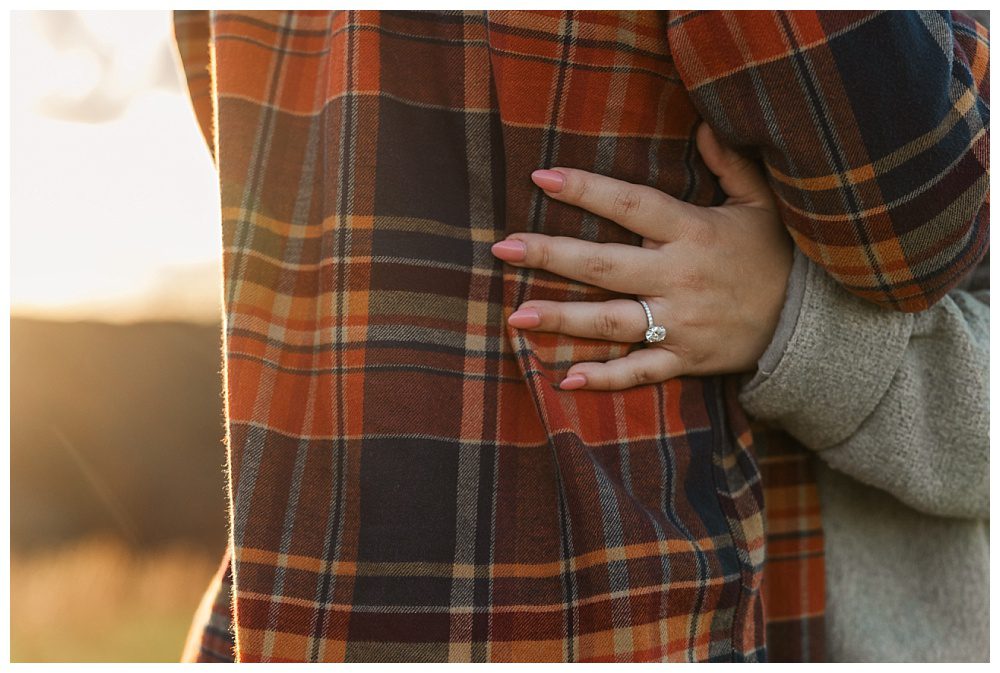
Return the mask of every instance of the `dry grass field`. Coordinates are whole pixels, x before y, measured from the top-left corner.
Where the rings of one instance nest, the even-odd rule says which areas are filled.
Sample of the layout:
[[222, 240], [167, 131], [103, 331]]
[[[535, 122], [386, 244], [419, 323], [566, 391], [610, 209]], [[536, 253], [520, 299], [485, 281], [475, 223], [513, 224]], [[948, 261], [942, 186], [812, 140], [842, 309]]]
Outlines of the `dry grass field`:
[[179, 660], [186, 634], [199, 601], [220, 559], [181, 545], [139, 555], [110, 538], [91, 538], [81, 542], [32, 554], [14, 554], [11, 559], [11, 659], [15, 662], [174, 662]]
[[11, 654], [14, 662], [102, 662], [177, 661], [195, 609], [219, 562], [226, 540], [218, 327], [179, 323], [140, 323], [120, 326], [92, 322], [68, 323], [14, 318], [11, 322]]

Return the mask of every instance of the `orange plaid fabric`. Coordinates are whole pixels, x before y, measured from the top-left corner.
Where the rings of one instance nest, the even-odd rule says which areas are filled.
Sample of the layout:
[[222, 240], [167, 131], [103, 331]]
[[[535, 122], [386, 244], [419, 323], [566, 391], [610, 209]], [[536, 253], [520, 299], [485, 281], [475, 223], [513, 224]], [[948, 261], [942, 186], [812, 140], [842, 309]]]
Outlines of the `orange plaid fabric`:
[[[761, 152], [798, 243], [856, 293], [909, 310], [934, 301], [985, 248], [982, 35], [946, 14], [817, 13], [221, 11], [176, 13], [176, 41], [219, 172], [225, 276], [225, 369], [230, 547], [189, 650], [199, 660], [278, 661], [738, 661], [821, 656], [822, 556], [814, 486], [793, 452], [760, 457], [732, 377], [683, 378], [615, 393], [561, 391], [556, 384], [573, 361], [615, 358], [635, 346], [515, 330], [504, 318], [525, 299], [602, 300], [616, 295], [541, 272], [504, 266], [489, 253], [491, 243], [522, 230], [636, 244], [637, 237], [604, 219], [544, 198], [527, 178], [539, 166], [571, 166], [653, 186], [698, 205], [718, 204], [723, 194], [694, 149], [694, 130], [705, 117], [732, 142]], [[884, 32], [909, 53], [927, 52], [931, 67], [894, 87], [939, 103], [941, 91], [972, 96], [972, 106], [923, 111], [883, 162], [889, 121], [860, 113], [871, 93], [837, 77], [843, 51], [871, 58], [885, 48]], [[928, 155], [945, 183], [899, 168], [901, 158]], [[765, 542], [781, 557], [781, 584], [764, 573]], [[764, 501], [777, 499], [776, 515], [765, 540]], [[773, 648], [768, 634], [793, 634]], [[716, 58], [712, 44], [735, 45]], [[865, 73], [868, 84], [888, 73]], [[830, 39], [814, 41], [819, 25]]]

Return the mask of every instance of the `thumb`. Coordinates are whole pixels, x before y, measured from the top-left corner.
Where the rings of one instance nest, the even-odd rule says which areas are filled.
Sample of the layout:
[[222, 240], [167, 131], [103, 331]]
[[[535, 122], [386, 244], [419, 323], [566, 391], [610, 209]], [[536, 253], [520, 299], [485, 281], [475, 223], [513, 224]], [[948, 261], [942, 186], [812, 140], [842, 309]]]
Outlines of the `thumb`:
[[748, 158], [720, 141], [709, 125], [703, 122], [699, 127], [696, 134], [697, 147], [708, 169], [719, 178], [720, 185], [729, 198], [729, 201], [749, 205], [772, 202], [772, 195], [769, 187], [759, 168]]

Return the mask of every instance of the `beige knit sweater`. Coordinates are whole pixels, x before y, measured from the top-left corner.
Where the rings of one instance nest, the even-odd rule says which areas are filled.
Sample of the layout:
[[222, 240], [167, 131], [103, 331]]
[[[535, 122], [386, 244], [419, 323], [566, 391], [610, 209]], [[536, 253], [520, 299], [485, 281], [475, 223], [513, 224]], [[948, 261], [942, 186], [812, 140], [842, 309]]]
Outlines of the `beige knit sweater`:
[[754, 378], [745, 385], [740, 399], [749, 413], [789, 432], [821, 457], [817, 475], [826, 540], [827, 590], [827, 652], [832, 661], [987, 661], [989, 657], [989, 445], [988, 366], [989, 302], [988, 257], [961, 287], [921, 314], [889, 312], [852, 296], [797, 250], [780, 327]]

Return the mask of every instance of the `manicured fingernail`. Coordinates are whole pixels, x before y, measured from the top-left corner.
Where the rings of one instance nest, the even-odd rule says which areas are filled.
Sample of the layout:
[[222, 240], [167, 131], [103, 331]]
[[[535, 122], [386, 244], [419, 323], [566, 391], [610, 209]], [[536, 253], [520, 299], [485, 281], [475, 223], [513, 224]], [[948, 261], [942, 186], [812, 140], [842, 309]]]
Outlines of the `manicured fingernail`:
[[508, 323], [514, 327], [519, 328], [531, 328], [538, 327], [541, 322], [540, 314], [535, 309], [519, 309], [511, 314], [508, 319]]
[[565, 178], [561, 173], [551, 170], [536, 170], [531, 175], [532, 181], [539, 187], [546, 191], [558, 193], [563, 189], [565, 182]]
[[519, 262], [524, 260], [526, 256], [526, 246], [522, 241], [514, 240], [506, 240], [495, 243], [491, 249], [494, 255], [503, 260], [513, 262]]
[[560, 388], [564, 390], [576, 390], [586, 385], [587, 383], [585, 376], [578, 374], [573, 374], [566, 377], [559, 385]]

